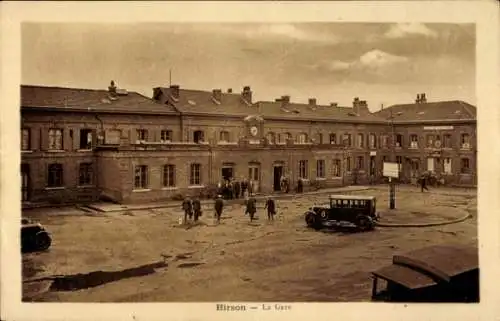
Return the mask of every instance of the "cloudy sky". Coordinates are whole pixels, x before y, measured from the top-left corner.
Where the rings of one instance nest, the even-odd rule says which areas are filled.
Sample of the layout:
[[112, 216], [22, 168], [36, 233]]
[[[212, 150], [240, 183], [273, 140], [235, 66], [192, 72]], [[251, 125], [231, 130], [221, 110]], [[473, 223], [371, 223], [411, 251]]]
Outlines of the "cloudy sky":
[[378, 110], [382, 104], [387, 105], [413, 102], [417, 93], [426, 93], [429, 101], [459, 99], [475, 104], [475, 30], [473, 25], [445, 24], [378, 24], [354, 23], [230, 24], [199, 23], [106, 25], [102, 24], [23, 24], [22, 29], [22, 84], [52, 85], [85, 88], [106, 88], [112, 78], [120, 88], [137, 91], [151, 98], [153, 86], [169, 86], [169, 70], [172, 69], [172, 82], [184, 88], [210, 90], [217, 88], [239, 91], [246, 85], [251, 86], [256, 100], [271, 100], [282, 95], [290, 95], [293, 102], [305, 102], [313, 96], [322, 104], [337, 102], [341, 105], [350, 105], [354, 96], [367, 101], [372, 111]]

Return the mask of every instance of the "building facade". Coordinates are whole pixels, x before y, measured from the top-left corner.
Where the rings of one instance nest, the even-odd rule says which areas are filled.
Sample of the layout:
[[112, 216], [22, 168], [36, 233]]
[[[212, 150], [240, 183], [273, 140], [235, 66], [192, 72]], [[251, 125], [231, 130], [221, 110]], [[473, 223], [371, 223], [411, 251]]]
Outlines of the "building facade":
[[[267, 193], [278, 190], [281, 176], [287, 177], [293, 189], [300, 177], [309, 186], [340, 186], [350, 184], [364, 184], [381, 176], [383, 162], [394, 158], [401, 163], [402, 181], [426, 169], [447, 174], [447, 183], [464, 183], [475, 180], [475, 107], [462, 102], [424, 103], [394, 106], [375, 113], [369, 112], [366, 102], [355, 98], [351, 107], [340, 107], [336, 104], [318, 105], [312, 97], [307, 104], [292, 103], [289, 96], [282, 96], [274, 101], [254, 103], [251, 90], [248, 86], [238, 93], [217, 89], [210, 91], [188, 90], [175, 86], [153, 88], [153, 98], [119, 89], [112, 82], [107, 90], [93, 90], [21, 85], [21, 162], [22, 200], [26, 203], [62, 203], [89, 202], [102, 199], [123, 203], [162, 201], [178, 195], [198, 194], [204, 189], [228, 178], [252, 180], [258, 192]], [[390, 110], [394, 111], [392, 119], [386, 115]], [[450, 111], [456, 118], [449, 118]]]

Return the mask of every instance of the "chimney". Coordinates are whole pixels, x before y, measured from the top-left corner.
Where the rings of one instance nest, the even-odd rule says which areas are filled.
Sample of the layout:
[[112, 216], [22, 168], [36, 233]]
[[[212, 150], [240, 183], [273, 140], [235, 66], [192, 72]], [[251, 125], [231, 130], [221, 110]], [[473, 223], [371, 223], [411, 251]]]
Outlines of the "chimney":
[[232, 93], [233, 92], [232, 88], [228, 88], [227, 91], [227, 93]]
[[353, 101], [353, 112], [357, 114], [358, 112], [359, 114], [359, 97], [355, 97]]
[[420, 97], [420, 101], [421, 103], [425, 103], [427, 102], [426, 98], [426, 94], [425, 93], [421, 93]]
[[316, 98], [309, 98], [309, 105], [312, 106], [316, 106], [317, 102]]
[[338, 103], [334, 102], [333, 102], [329, 104], [331, 105], [329, 106], [334, 107], [338, 107]]
[[222, 98], [222, 90], [220, 89], [214, 89], [213, 92], [213, 97], [212, 97], [216, 102], [220, 103]]
[[252, 102], [252, 92], [250, 86], [245, 86], [243, 89], [242, 93], [242, 97], [247, 103], [251, 104]]
[[282, 108], [286, 107], [290, 102], [290, 96], [286, 95], [283, 95], [281, 98], [281, 104]]
[[114, 80], [111, 80], [110, 85], [108, 88], [108, 90], [111, 95], [112, 96], [116, 96], [117, 87], [116, 86]]
[[281, 98], [277, 98], [276, 97], [275, 102], [281, 102]]
[[170, 88], [170, 93], [173, 98], [178, 99], [179, 99], [180, 93], [180, 89], [179, 85], [171, 85]]
[[420, 94], [417, 94], [417, 99], [416, 97], [415, 103], [418, 104], [421, 102], [421, 98]]

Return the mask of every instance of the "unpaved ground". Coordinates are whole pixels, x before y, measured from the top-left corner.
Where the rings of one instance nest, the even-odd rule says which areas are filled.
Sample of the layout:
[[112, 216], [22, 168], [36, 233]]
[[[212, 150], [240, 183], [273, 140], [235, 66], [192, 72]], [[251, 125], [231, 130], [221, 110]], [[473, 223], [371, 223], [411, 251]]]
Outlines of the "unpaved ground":
[[[326, 196], [310, 196], [278, 201], [279, 215], [274, 222], [268, 223], [261, 208], [258, 222], [250, 224], [240, 205], [228, 206], [221, 225], [213, 225], [211, 208], [205, 209], [201, 224], [188, 229], [177, 226], [180, 210], [173, 208], [139, 211], [117, 212], [93, 215], [73, 209], [52, 211], [38, 210], [24, 213], [46, 224], [53, 237], [53, 245], [48, 252], [23, 255], [23, 293], [25, 301], [109, 302], [194, 301], [369, 301], [371, 285], [370, 271], [391, 263], [393, 253], [441, 243], [477, 244], [476, 199], [474, 194], [459, 196], [419, 193], [417, 189], [398, 191], [397, 207], [405, 212], [386, 213], [385, 219], [400, 223], [410, 220], [418, 222], [434, 221], [460, 216], [468, 210], [474, 217], [458, 224], [421, 228], [379, 228], [374, 232], [360, 233], [319, 232], [306, 229], [302, 213], [314, 202], [324, 203]], [[378, 210], [387, 212], [387, 190], [354, 192], [379, 197]], [[53, 277], [71, 276], [82, 274], [73, 278], [53, 281]]]

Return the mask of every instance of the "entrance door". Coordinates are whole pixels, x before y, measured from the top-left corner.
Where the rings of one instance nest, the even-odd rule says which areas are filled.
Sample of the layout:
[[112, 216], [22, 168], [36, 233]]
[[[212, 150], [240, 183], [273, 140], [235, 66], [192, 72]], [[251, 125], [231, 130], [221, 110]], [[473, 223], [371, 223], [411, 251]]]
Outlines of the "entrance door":
[[221, 172], [221, 176], [224, 181], [226, 180], [230, 180], [234, 177], [233, 168], [230, 166], [223, 166]]
[[252, 192], [256, 192], [259, 191], [260, 183], [260, 165], [250, 165], [249, 168], [249, 180], [252, 185]]
[[434, 158], [430, 157], [428, 158], [427, 159], [427, 170], [433, 172], [435, 170], [434, 165]]
[[375, 161], [375, 156], [370, 156], [370, 168], [369, 166], [370, 175], [375, 175], [375, 168], [376, 170], [375, 164], [376, 166]]
[[273, 187], [274, 191], [280, 191], [281, 189], [281, 178], [283, 175], [283, 166], [277, 165], [275, 166], [274, 167], [274, 174], [273, 179], [274, 177], [273, 183]]
[[27, 201], [29, 200], [30, 180], [29, 165], [27, 164], [21, 164], [21, 174], [22, 202]]

